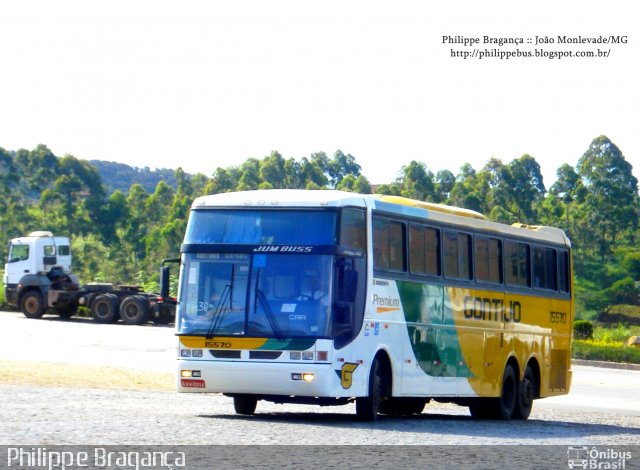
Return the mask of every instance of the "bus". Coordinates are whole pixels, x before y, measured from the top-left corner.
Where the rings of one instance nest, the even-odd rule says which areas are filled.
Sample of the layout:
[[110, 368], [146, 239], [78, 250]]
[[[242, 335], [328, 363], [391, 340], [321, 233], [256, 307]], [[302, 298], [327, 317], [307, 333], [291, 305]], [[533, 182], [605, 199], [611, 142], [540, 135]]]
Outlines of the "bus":
[[571, 381], [570, 350], [573, 318], [571, 244], [562, 230], [551, 227], [495, 223], [474, 211], [388, 195], [366, 195], [330, 190], [256, 190], [198, 197], [192, 204], [181, 254], [176, 331], [178, 342], [177, 392], [212, 392], [232, 397], [236, 414], [254, 415], [258, 401], [328, 405], [354, 404], [357, 418], [371, 422], [381, 414], [398, 415], [420, 414], [430, 400], [468, 406], [472, 417], [484, 419], [528, 419], [535, 399], [568, 393]]

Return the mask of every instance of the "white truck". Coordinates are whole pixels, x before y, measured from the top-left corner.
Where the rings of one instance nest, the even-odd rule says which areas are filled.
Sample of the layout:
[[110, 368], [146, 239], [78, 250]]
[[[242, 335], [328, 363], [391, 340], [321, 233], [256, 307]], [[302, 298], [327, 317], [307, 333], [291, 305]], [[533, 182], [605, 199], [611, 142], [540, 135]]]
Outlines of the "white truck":
[[173, 321], [176, 301], [168, 296], [168, 268], [164, 264], [173, 260], [164, 260], [161, 274], [161, 282], [166, 296], [144, 292], [137, 286], [117, 286], [107, 283], [92, 283], [81, 286], [77, 277], [72, 273], [70, 241], [68, 237], [58, 237], [47, 231], [36, 231], [27, 236], [12, 239], [9, 243], [8, 260], [5, 265], [4, 276], [5, 302], [9, 305], [18, 308], [27, 318], [40, 318], [51, 309], [62, 318], [72, 317], [77, 311], [79, 306], [84, 306], [89, 309], [94, 320], [101, 323], [112, 323], [120, 319], [127, 324], [142, 324], [152, 320], [157, 323], [167, 323]]

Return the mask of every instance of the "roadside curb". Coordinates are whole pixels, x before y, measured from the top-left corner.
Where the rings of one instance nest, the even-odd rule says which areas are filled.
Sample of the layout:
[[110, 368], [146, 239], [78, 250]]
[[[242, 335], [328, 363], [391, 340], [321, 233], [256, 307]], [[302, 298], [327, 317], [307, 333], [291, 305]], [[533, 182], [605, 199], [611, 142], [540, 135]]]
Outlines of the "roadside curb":
[[640, 371], [640, 364], [624, 363], [619, 363], [602, 361], [586, 360], [576, 359], [572, 359], [572, 364], [575, 365], [597, 367], [614, 369], [633, 370]]

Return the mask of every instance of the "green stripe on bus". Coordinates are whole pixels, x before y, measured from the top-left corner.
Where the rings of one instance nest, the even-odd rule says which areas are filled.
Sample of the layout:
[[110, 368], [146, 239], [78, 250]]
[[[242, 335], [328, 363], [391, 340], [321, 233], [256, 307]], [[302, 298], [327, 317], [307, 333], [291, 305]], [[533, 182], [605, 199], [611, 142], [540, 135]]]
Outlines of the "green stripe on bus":
[[404, 281], [396, 281], [401, 300], [408, 332], [412, 348], [420, 367], [426, 374], [436, 377], [472, 377], [473, 375], [464, 361], [448, 295], [444, 286]]

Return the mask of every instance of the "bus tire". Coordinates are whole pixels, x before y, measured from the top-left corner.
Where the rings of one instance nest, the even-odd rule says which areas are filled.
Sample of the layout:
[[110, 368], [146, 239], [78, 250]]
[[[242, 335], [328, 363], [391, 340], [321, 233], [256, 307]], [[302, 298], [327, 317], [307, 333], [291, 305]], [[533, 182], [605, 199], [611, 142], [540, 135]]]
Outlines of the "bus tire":
[[533, 400], [535, 399], [537, 386], [536, 377], [531, 367], [527, 365], [524, 375], [523, 380], [519, 382], [518, 387], [517, 399], [513, 415], [513, 419], [520, 419], [525, 420], [529, 417], [532, 410]]
[[234, 403], [234, 409], [237, 414], [246, 415], [254, 415], [257, 405], [257, 397], [250, 395], [238, 395], [233, 397]]
[[377, 357], [372, 364], [369, 381], [368, 396], [356, 398], [356, 415], [360, 421], [373, 421], [377, 420], [384, 394], [385, 386], [384, 379], [380, 362]]
[[146, 298], [138, 295], [126, 297], [121, 303], [119, 309], [120, 317], [125, 324], [132, 325], [138, 325], [146, 323], [150, 316], [149, 304]]
[[475, 419], [509, 420], [513, 417], [516, 406], [518, 389], [516, 375], [512, 366], [509, 363], [505, 368], [502, 380], [501, 393], [498, 398], [479, 398], [473, 399], [469, 405], [471, 416]]
[[101, 294], [95, 298], [91, 306], [91, 313], [94, 320], [99, 323], [115, 323], [118, 318], [118, 299], [116, 295], [112, 294]]
[[41, 318], [45, 311], [42, 294], [36, 290], [29, 290], [22, 296], [20, 304], [20, 309], [23, 314], [28, 318], [33, 319]]
[[513, 368], [510, 364], [507, 364], [504, 371], [502, 381], [501, 393], [494, 403], [494, 418], [501, 420], [509, 420], [512, 418], [516, 404], [517, 398], [517, 390], [518, 390], [516, 374]]

